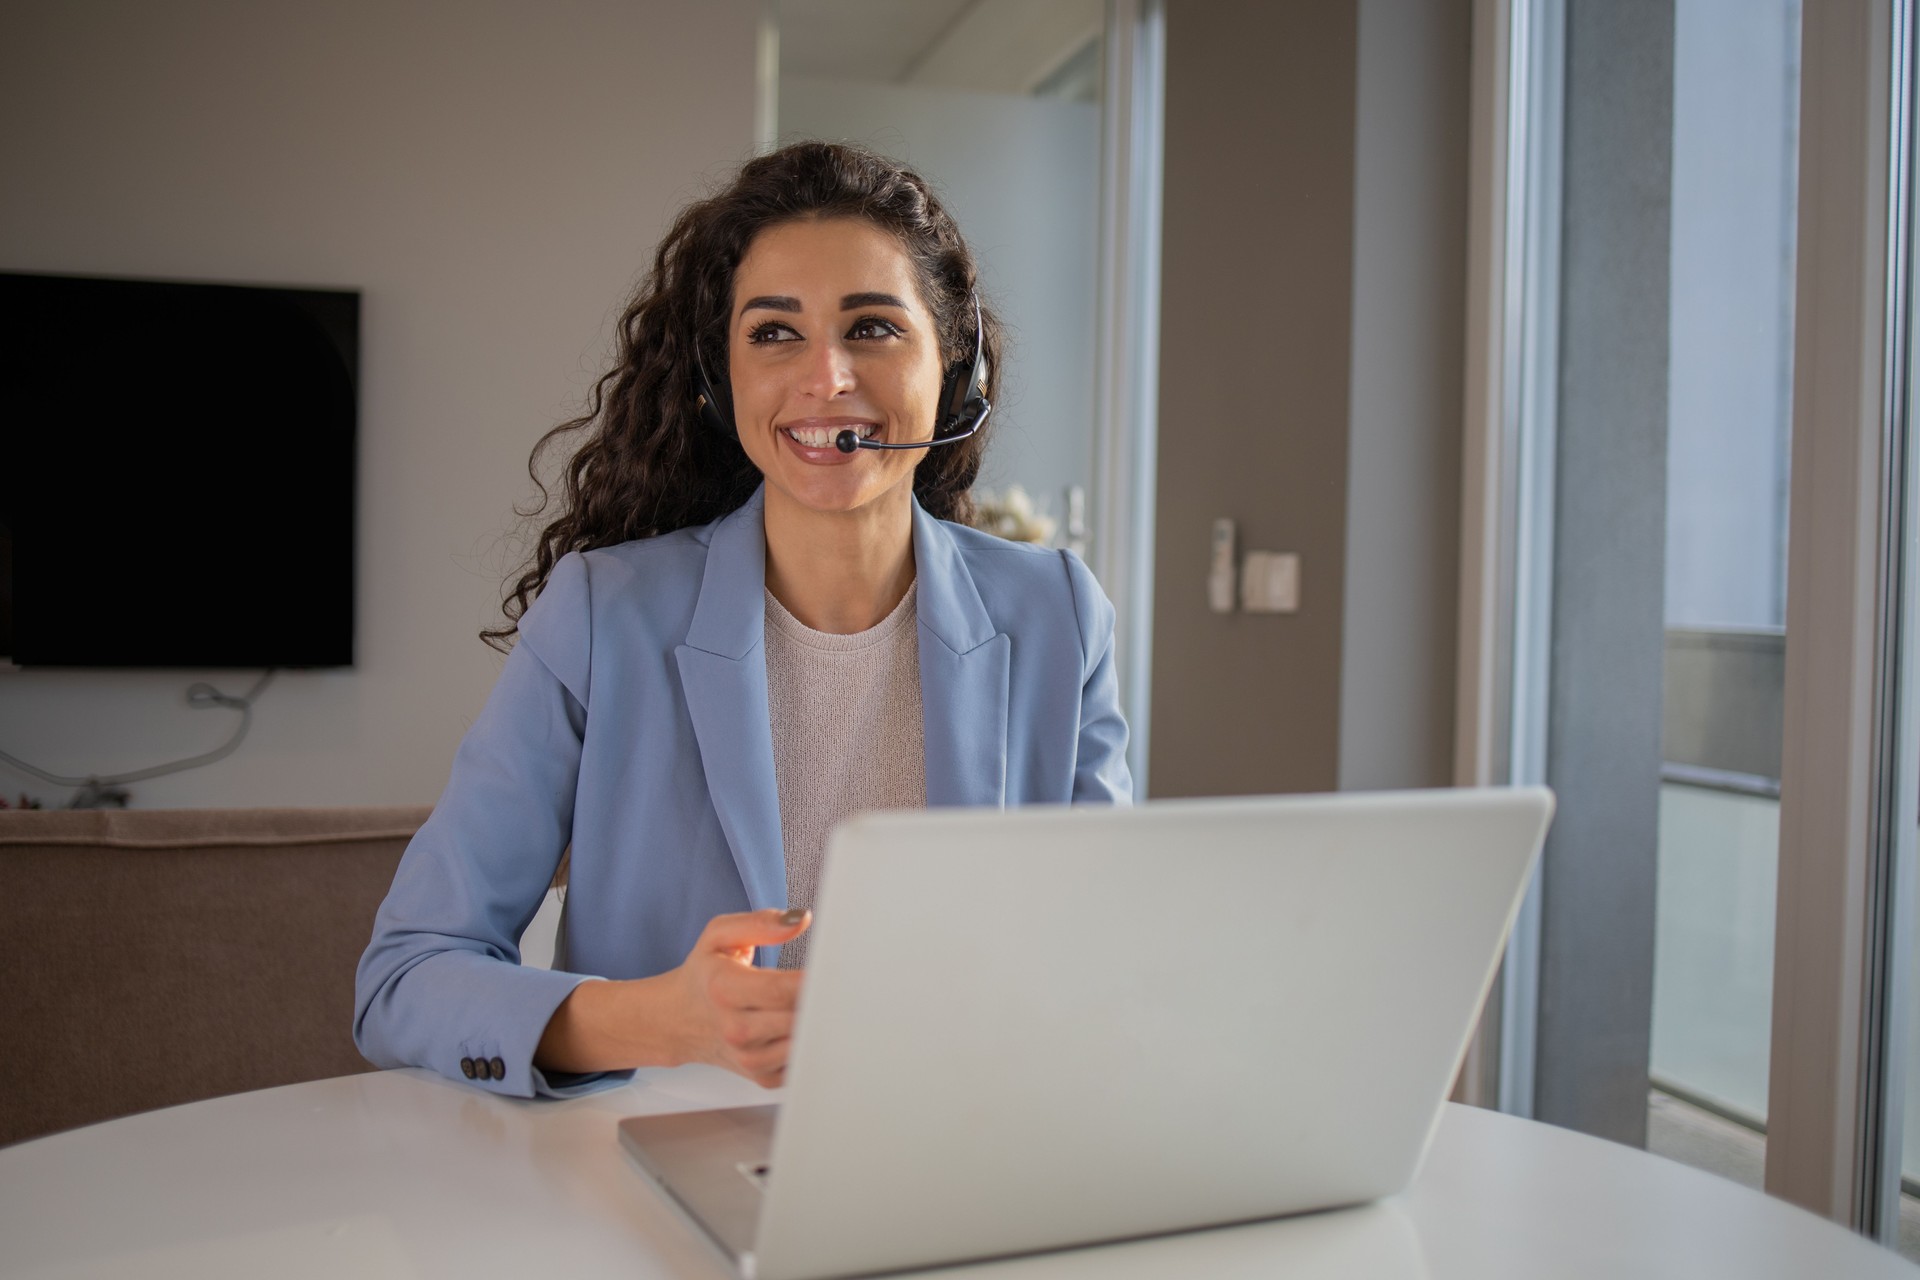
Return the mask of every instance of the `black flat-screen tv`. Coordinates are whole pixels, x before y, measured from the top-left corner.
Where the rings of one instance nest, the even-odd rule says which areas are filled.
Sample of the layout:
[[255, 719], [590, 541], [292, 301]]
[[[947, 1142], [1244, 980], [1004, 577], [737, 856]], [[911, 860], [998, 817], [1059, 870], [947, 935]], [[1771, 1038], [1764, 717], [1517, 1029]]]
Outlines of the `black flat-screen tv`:
[[0, 272], [0, 656], [22, 667], [339, 667], [353, 664], [359, 293]]

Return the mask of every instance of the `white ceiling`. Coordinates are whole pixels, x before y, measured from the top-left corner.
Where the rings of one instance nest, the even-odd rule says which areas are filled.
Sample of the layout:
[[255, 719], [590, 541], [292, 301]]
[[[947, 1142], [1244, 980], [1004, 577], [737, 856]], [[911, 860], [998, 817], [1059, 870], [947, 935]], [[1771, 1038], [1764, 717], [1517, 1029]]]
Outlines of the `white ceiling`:
[[1029, 94], [1101, 31], [1105, 0], [777, 0], [782, 75], [918, 84], [1006, 93]]
[[902, 80], [965, 14], [975, 0], [778, 0], [781, 70], [786, 74], [894, 82]]

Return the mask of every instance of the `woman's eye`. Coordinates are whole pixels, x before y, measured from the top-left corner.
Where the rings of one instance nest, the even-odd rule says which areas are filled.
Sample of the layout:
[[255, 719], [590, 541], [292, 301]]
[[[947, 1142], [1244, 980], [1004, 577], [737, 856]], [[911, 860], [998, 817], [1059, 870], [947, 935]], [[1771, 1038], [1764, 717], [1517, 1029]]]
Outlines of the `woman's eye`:
[[901, 332], [898, 326], [883, 318], [875, 316], [866, 316], [856, 321], [846, 334], [849, 339], [874, 339], [899, 336]]
[[747, 342], [752, 345], [795, 340], [799, 336], [791, 327], [781, 322], [767, 321], [750, 330], [746, 336]]

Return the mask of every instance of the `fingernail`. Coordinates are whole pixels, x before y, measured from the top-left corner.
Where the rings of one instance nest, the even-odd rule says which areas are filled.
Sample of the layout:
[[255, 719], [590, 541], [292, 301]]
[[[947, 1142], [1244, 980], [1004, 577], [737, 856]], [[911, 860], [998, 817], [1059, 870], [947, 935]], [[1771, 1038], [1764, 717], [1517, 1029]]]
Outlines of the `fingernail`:
[[804, 919], [807, 913], [804, 908], [790, 908], [781, 915], [780, 923], [789, 926], [801, 923]]

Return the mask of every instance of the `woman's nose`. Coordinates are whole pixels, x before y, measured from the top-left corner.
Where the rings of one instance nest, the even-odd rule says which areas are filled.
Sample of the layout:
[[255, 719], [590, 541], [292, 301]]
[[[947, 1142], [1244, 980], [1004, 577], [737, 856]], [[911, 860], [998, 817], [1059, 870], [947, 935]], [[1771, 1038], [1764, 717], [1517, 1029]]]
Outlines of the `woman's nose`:
[[851, 353], [840, 342], [828, 341], [817, 344], [809, 356], [805, 369], [803, 391], [819, 399], [830, 399], [853, 390], [855, 382]]

